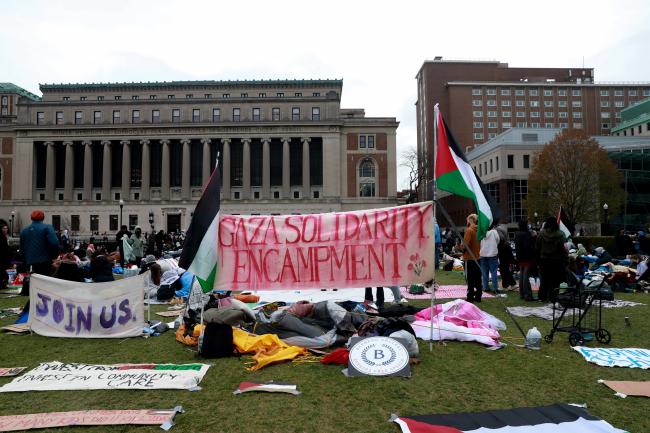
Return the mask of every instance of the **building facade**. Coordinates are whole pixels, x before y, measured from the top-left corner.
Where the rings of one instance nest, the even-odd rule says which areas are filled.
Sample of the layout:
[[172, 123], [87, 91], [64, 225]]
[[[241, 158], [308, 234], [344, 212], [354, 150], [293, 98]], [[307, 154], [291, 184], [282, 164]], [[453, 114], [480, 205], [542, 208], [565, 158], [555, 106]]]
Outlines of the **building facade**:
[[[613, 126], [621, 120], [621, 112], [624, 108], [650, 96], [650, 83], [594, 83], [594, 68], [510, 68], [508, 64], [495, 61], [449, 61], [438, 57], [432, 61], [426, 61], [417, 73], [418, 99], [416, 105], [418, 140], [418, 154], [421, 161], [428, 161], [433, 154], [433, 108], [437, 103], [462, 149], [467, 153], [511, 128], [570, 128], [583, 129], [589, 135], [610, 136]], [[419, 189], [429, 195], [432, 189], [427, 187]], [[432, 173], [428, 173], [427, 179], [431, 179]]]
[[73, 84], [44, 84], [40, 86], [43, 97], [21, 95], [14, 87], [10, 107], [0, 123], [2, 183], [0, 218], [13, 218], [16, 232], [27, 223], [32, 209], [41, 207], [56, 228], [68, 228], [78, 234], [117, 232], [121, 222], [132, 227], [138, 225], [171, 231], [186, 229], [196, 203], [218, 159], [222, 177], [221, 208], [225, 214], [268, 214], [313, 213], [391, 206], [396, 204], [396, 130], [398, 123], [395, 118], [366, 117], [363, 109], [344, 109], [340, 108], [342, 80], [263, 80], [259, 81], [202, 81], [147, 83]]
[[[513, 128], [490, 140], [485, 144], [470, 151], [466, 156], [470, 164], [500, 208], [502, 219], [513, 231], [520, 219], [527, 219], [535, 224], [534, 216], [528, 213], [525, 206], [525, 200], [528, 190], [528, 177], [532, 169], [536, 154], [562, 130], [558, 128]], [[619, 215], [609, 221], [612, 226], [627, 229], [639, 229], [649, 225], [650, 204], [650, 136], [640, 137], [610, 136], [592, 136], [604, 148], [623, 175], [625, 192], [627, 199]], [[457, 225], [461, 225], [468, 214], [474, 211], [472, 202], [447, 195], [441, 201]]]
[[621, 111], [621, 120], [612, 130], [612, 134], [619, 136], [650, 136], [650, 97]]

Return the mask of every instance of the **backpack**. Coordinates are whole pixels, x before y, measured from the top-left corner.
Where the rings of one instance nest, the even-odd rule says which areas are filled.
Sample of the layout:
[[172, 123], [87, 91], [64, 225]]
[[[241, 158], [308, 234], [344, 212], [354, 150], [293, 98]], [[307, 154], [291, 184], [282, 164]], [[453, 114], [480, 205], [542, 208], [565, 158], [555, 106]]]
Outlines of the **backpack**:
[[230, 325], [215, 323], [208, 323], [205, 327], [202, 344], [199, 350], [199, 356], [206, 358], [219, 358], [232, 356], [234, 351], [233, 338], [233, 331]]
[[167, 284], [162, 284], [157, 291], [156, 297], [158, 300], [163, 301], [168, 300], [173, 298], [175, 294], [175, 291], [171, 285]]
[[408, 292], [409, 294], [418, 295], [424, 294], [425, 291], [423, 286], [417, 285], [414, 284], [409, 287]]

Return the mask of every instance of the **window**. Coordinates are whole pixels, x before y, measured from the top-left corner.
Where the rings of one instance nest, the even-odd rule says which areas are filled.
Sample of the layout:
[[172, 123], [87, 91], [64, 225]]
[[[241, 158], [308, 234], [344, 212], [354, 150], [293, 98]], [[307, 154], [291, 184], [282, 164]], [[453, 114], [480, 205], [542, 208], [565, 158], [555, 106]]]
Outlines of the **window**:
[[566, 118], [568, 117], [568, 113], [566, 112], [559, 112], [558, 114], [559, 118]]
[[293, 198], [295, 199], [299, 199], [300, 197], [300, 192], [298, 191], [293, 191]]
[[567, 90], [565, 89], [558, 89], [558, 96], [567, 96]]
[[567, 101], [558, 101], [558, 106], [561, 107], [567, 107]]
[[601, 112], [600, 115], [601, 113], [601, 118], [606, 119], [610, 118], [610, 113], [608, 112]]
[[302, 97], [302, 93], [300, 92], [296, 92], [294, 96], [297, 97]]
[[473, 111], [473, 117], [475, 118], [479, 118], [483, 117], [483, 112], [481, 111]]
[[220, 122], [221, 118], [220, 108], [213, 108], [212, 113], [212, 118], [213, 122]]
[[581, 96], [581, 90], [579, 89], [572, 89], [572, 96]]
[[45, 118], [44, 112], [37, 112], [37, 118], [36, 116], [37, 124], [38, 125], [40, 125], [44, 124]]
[[167, 99], [175, 99], [175, 95], [171, 94], [173, 95], [167, 95]]
[[192, 122], [196, 123], [200, 122], [200, 109], [193, 109], [192, 112]]
[[365, 159], [367, 160], [363, 160], [359, 166], [359, 197], [375, 197], [375, 165], [373, 161], [369, 159]]
[[516, 89], [515, 91], [515, 95], [518, 96], [524, 96], [524, 89]]
[[226, 93], [224, 93], [223, 95], [222, 93], [222, 98], [226, 99], [229, 98], [230, 98], [230, 94]]
[[94, 120], [94, 124], [100, 124], [102, 121], [102, 112], [100, 111], [94, 111], [93, 120]]
[[490, 159], [489, 164], [490, 169], [489, 170], [490, 173], [493, 173], [493, 161], [494, 160]]
[[172, 109], [172, 122], [180, 122], [180, 115], [181, 117], [180, 109]]
[[132, 113], [132, 123], [139, 123], [140, 121], [140, 111], [138, 110], [133, 110]]
[[538, 118], [540, 114], [538, 111], [534, 111], [530, 113], [530, 117], [533, 118]]
[[622, 108], [624, 105], [623, 101], [615, 101], [614, 104], [615, 107], [618, 108]]
[[531, 96], [539, 96], [539, 93], [538, 89], [529, 89], [528, 93], [530, 97]]
[[312, 107], [312, 120], [315, 121], [319, 121], [320, 119], [320, 107]]
[[497, 112], [495, 111], [488, 111], [487, 115], [489, 116], [487, 117], [497, 117]]
[[482, 90], [479, 88], [473, 88], [472, 91], [472, 95], [480, 95], [482, 94]]
[[628, 90], [628, 96], [637, 96], [637, 91], [635, 90]]
[[503, 111], [502, 113], [502, 117], [507, 118], [513, 117], [512, 116], [512, 112], [508, 111]]
[[643, 89], [642, 93], [644, 97], [650, 96], [650, 89]]
[[603, 97], [609, 96], [609, 91], [607, 90], [600, 90], [600, 96], [605, 96]]
[[582, 107], [582, 105], [581, 101], [572, 101], [571, 105], [573, 106], [571, 107], [578, 108]]
[[252, 111], [252, 120], [255, 121], [260, 121], [261, 119], [261, 112], [260, 108], [253, 108]]
[[544, 107], [553, 107], [554, 105], [553, 101], [544, 101]]
[[507, 154], [507, 168], [510, 169], [514, 169], [514, 155], [509, 154], [508, 156]]
[[300, 120], [300, 107], [292, 107], [292, 120]]
[[546, 89], [543, 91], [543, 95], [546, 96], [553, 96], [553, 90], [551, 89]]
[[83, 121], [83, 112], [81, 111], [75, 111], [75, 124], [81, 124]]
[[149, 95], [149, 99], [151, 100], [155, 100], [157, 99], [157, 95]]
[[609, 101], [600, 101], [600, 107], [602, 108], [606, 108], [610, 106], [610, 105]]
[[312, 192], [313, 194], [313, 198], [318, 199], [320, 196], [320, 192], [317, 190], [316, 190]]
[[109, 215], [109, 230], [113, 232], [118, 230], [118, 215]]
[[473, 106], [478, 107], [482, 106], [482, 100], [473, 100], [472, 103]]
[[97, 96], [97, 101], [102, 101], [104, 100], [104, 96]]
[[81, 96], [80, 99], [80, 101], [86, 101], [87, 99], [87, 97], [85, 96]]
[[552, 128], [554, 127], [553, 123], [545, 123], [544, 126], [546, 128]]
[[525, 169], [529, 169], [530, 167], [530, 156], [526, 154], [524, 155], [523, 156], [523, 168]]
[[[320, 93], [321, 92], [313, 92], [312, 95], [312, 97], [319, 97], [321, 96]], [[315, 198], [317, 198], [316, 196]]]
[[473, 135], [475, 140], [482, 140], [484, 136], [483, 137], [483, 133], [481, 133], [475, 132]]
[[212, 94], [206, 93], [205, 95], [204, 93], [204, 98], [206, 99], [210, 99], [212, 98]]
[[561, 122], [563, 123], [559, 123], [559, 127], [563, 129], [567, 129], [568, 127], [568, 123], [567, 123]]
[[280, 109], [279, 107], [276, 107], [272, 108], [272, 120], [275, 121], [279, 121], [280, 119]]
[[525, 114], [526, 113], [522, 111], [518, 111], [517, 113], [516, 111], [516, 117], [520, 117], [522, 118], [526, 117]]
[[121, 121], [121, 114], [119, 110], [114, 110], [112, 115], [113, 123], [114, 124], [119, 124]]
[[609, 124], [607, 123], [602, 123], [601, 126], [602, 129], [609, 129]]
[[186, 99], [191, 99], [193, 98], [193, 94], [186, 94]]
[[495, 161], [496, 168], [495, 169], [497, 172], [499, 169], [499, 158], [500, 157], [496, 156]]
[[501, 106], [504, 107], [510, 107], [511, 105], [511, 101], [509, 100], [502, 100], [501, 102]]
[[116, 95], [115, 97], [114, 95], [114, 100], [121, 100], [122, 97], [120, 95]]
[[544, 117], [548, 118], [552, 118], [554, 117], [554, 113], [552, 111], [550, 112], [546, 111], [544, 114]]
[[94, 233], [99, 231], [99, 216], [97, 215], [90, 215], [90, 231]]
[[580, 112], [573, 112], [572, 115], [573, 118], [582, 118], [582, 113]]
[[279, 199], [280, 197], [280, 195], [279, 191], [273, 191], [273, 198], [275, 199]]
[[60, 125], [64, 123], [64, 115], [62, 111], [57, 111], [56, 114], [56, 124], [59, 125]]
[[375, 146], [375, 136], [373, 135], [359, 135], [359, 148], [374, 148]]
[[137, 95], [132, 95], [131, 99], [134, 100], [138, 100], [139, 98], [139, 96]]
[[526, 122], [517, 122], [517, 128], [525, 128], [527, 124]]
[[80, 230], [80, 216], [78, 215], [71, 215], [71, 231], [76, 232]]
[[241, 120], [240, 109], [241, 108], [233, 108], [232, 115], [232, 121], [234, 122], [238, 122]]
[[503, 122], [502, 124], [502, 128], [507, 129], [511, 128], [512, 126], [511, 122]]
[[642, 132], [642, 125], [638, 125], [638, 133], [641, 134]]
[[489, 139], [495, 138], [497, 134], [495, 133], [489, 133], [488, 136]]
[[157, 110], [152, 110], [152, 120], [151, 118], [152, 123], [160, 123], [160, 110], [159, 110], [155, 109]]
[[583, 124], [580, 122], [574, 122], [573, 125], [573, 127], [577, 129], [581, 129], [583, 128]]
[[539, 107], [539, 101], [530, 101], [529, 103], [530, 107]]
[[497, 128], [497, 122], [488, 122], [488, 128], [493, 129]]
[[70, 97], [69, 96], [66, 96], [62, 97], [62, 100], [65, 101], [69, 101], [70, 99]]
[[473, 127], [476, 128], [483, 128], [483, 122], [473, 122]]
[[242, 98], [247, 98], [248, 96], [248, 94], [246, 93], [241, 93], [240, 96]]
[[496, 102], [496, 100], [488, 100], [487, 102], [487, 106], [494, 107], [497, 105]]
[[284, 93], [282, 92], [277, 92], [276, 95], [276, 97], [280, 97], [278, 98], [284, 97]]
[[511, 94], [511, 93], [510, 89], [501, 89], [500, 93], [501, 93], [502, 96], [510, 96]]
[[138, 215], [136, 214], [130, 214], [128, 218], [129, 224], [129, 230], [134, 230], [134, 229], [138, 224]]
[[614, 96], [618, 97], [622, 97], [623, 95], [623, 90], [615, 90], [614, 92]]
[[525, 105], [525, 101], [523, 100], [517, 100], [516, 102], [516, 106], [519, 107], [524, 107]]
[[240, 191], [233, 191], [233, 199], [239, 200], [241, 197]]
[[266, 96], [266, 93], [264, 92], [262, 92], [258, 94], [258, 97], [263, 98], [267, 97]]

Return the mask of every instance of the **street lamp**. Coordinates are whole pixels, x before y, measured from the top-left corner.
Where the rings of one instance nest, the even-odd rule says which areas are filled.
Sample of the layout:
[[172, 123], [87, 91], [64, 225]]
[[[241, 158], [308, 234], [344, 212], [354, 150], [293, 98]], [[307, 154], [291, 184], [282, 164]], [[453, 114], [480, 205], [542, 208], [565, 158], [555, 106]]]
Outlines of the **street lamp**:
[[123, 212], [124, 200], [122, 199], [121, 198], [119, 202], [120, 210], [120, 230], [123, 224]]
[[11, 237], [15, 236], [14, 235], [14, 224], [15, 214], [15, 210], [12, 210], [11, 213]]
[[608, 230], [608, 206], [606, 202], [604, 205], [603, 203], [604, 219], [604, 223], [603, 228], [601, 231], [603, 235], [607, 234]]

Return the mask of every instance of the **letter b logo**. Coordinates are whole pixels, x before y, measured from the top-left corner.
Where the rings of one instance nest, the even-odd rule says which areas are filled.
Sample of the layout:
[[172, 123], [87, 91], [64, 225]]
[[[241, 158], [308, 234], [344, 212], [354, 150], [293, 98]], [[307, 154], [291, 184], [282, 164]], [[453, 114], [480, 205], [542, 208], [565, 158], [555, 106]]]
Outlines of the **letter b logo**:
[[385, 356], [383, 352], [383, 350], [375, 349], [374, 352], [374, 359], [376, 360], [383, 359]]

